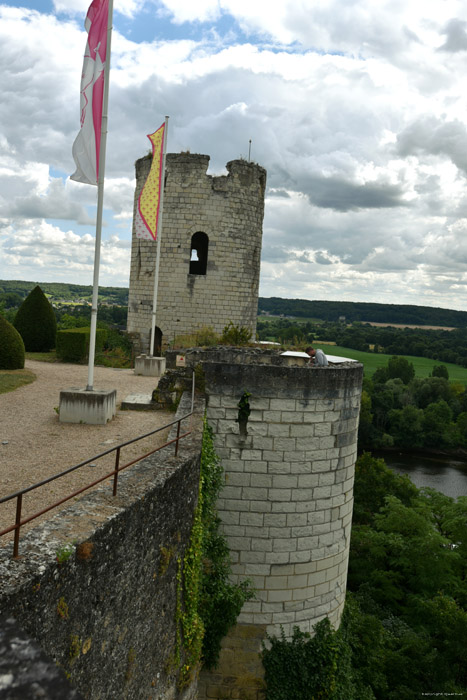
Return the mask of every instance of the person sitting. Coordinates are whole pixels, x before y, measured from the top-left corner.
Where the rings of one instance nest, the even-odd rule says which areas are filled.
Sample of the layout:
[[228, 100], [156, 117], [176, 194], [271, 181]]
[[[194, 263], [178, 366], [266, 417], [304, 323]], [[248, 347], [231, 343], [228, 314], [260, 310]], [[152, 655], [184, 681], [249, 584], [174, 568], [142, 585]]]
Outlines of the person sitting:
[[328, 360], [324, 352], [320, 349], [315, 349], [310, 346], [305, 351], [310, 357], [310, 364], [321, 366], [328, 366]]

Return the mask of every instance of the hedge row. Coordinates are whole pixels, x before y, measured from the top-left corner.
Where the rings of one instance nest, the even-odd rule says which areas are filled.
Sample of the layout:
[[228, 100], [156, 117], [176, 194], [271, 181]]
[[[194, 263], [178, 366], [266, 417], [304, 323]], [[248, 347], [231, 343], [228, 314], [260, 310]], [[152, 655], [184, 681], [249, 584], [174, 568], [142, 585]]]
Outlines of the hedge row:
[[[68, 362], [86, 362], [88, 358], [90, 338], [90, 327], [84, 327], [57, 331], [56, 340], [56, 353], [58, 359]], [[107, 332], [105, 329], [96, 329], [96, 353], [101, 351], [106, 338]]]

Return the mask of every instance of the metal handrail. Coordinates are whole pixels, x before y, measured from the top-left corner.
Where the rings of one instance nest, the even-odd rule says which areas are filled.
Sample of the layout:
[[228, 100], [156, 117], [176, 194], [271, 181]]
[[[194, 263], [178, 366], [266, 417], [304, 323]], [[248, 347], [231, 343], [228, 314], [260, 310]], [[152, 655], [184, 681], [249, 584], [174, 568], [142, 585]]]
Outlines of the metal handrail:
[[[178, 445], [180, 440], [191, 434], [192, 430], [191, 419], [188, 431], [180, 434], [182, 420], [193, 417], [194, 407], [194, 383], [195, 377], [193, 372], [191, 399], [191, 408], [190, 412], [161, 427], [108, 449], [43, 480], [0, 499], [0, 505], [16, 498], [16, 510], [15, 523], [0, 532], [0, 537], [14, 531], [13, 558], [18, 558], [19, 548], [20, 531], [22, 526], [46, 513], [100, 483], [113, 476], [113, 496], [117, 495], [118, 477], [120, 472], [147, 457], [175, 443], [175, 456], [178, 456]], [[21, 520], [23, 495], [67, 475], [76, 470], [113, 452], [116, 453], [114, 469], [110, 472], [45, 508]], [[122, 448], [151, 436], [177, 424], [177, 436], [147, 453], [121, 466], [120, 461], [120, 453]]]

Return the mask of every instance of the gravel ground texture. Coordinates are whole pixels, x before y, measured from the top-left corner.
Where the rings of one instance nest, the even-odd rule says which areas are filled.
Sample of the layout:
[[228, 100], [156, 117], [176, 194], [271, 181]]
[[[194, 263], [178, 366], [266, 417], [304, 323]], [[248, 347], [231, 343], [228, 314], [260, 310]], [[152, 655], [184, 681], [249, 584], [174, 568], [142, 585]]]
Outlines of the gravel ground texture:
[[[87, 386], [87, 366], [26, 360], [25, 367], [36, 375], [35, 381], [12, 392], [0, 395], [0, 498], [35, 483], [117, 445], [161, 427], [174, 420], [174, 414], [170, 412], [119, 410], [120, 403], [130, 394], [150, 394], [157, 385], [158, 378], [135, 376], [133, 369], [94, 368], [94, 387], [98, 389], [117, 389], [117, 415], [105, 425], [60, 424], [57, 412], [60, 390]], [[112, 470], [115, 462], [115, 452], [23, 496], [23, 518], [33, 514]], [[168, 433], [167, 429], [121, 450], [121, 465], [144, 455], [165, 441]], [[0, 531], [14, 523], [16, 499], [0, 506]], [[12, 534], [1, 537], [0, 546], [11, 540]], [[31, 526], [25, 525], [22, 531]]]

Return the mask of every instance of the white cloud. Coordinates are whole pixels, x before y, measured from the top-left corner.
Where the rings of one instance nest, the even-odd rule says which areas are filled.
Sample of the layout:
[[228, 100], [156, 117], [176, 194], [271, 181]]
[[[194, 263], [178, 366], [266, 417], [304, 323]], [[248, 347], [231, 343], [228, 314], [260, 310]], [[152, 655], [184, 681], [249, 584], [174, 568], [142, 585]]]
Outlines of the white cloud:
[[[251, 138], [251, 158], [265, 166], [268, 174], [261, 294], [318, 298], [400, 301], [467, 308], [464, 292], [467, 281], [466, 221], [467, 211], [467, 95], [463, 86], [467, 28], [467, 6], [459, 0], [400, 1], [288, 0], [275, 3], [247, 0], [202, 0], [197, 4], [183, 0], [121, 0], [115, 7], [105, 194], [105, 223], [102, 279], [114, 284], [128, 284], [129, 246], [134, 188], [134, 161], [150, 149], [147, 137], [169, 113], [169, 149], [211, 154], [210, 172], [222, 172], [227, 161], [247, 155]], [[79, 128], [79, 83], [85, 40], [83, 21], [89, 0], [55, 0], [56, 16], [9, 5], [0, 6], [0, 83], [4, 98], [0, 106], [0, 278], [91, 280], [96, 189], [65, 179], [74, 169], [70, 148]]]
[[467, 49], [467, 22], [456, 19], [451, 19], [447, 24], [443, 32], [446, 36], [446, 41], [438, 50], [451, 52], [466, 51]]
[[[64, 281], [92, 285], [95, 239], [89, 234], [79, 235], [70, 230], [64, 231], [44, 221], [24, 220], [19, 225], [0, 227], [0, 279], [26, 279], [36, 281]], [[121, 240], [115, 235], [108, 240], [103, 240], [101, 252], [100, 282], [105, 285], [127, 286], [129, 278], [129, 258], [130, 242]]]
[[403, 156], [421, 153], [447, 157], [467, 176], [467, 126], [457, 119], [452, 121], [437, 119], [428, 114], [407, 126], [397, 137], [398, 152]]
[[[56, 13], [65, 13], [72, 16], [76, 15], [84, 18], [90, 5], [89, 0], [53, 0], [53, 3]], [[144, 0], [115, 0], [114, 5], [114, 13], [119, 13], [127, 17], [132, 18], [141, 9], [144, 4]]]
[[437, 0], [427, 0], [421, 7], [418, 0], [386, 0], [376, 3], [371, 0], [350, 1], [334, 0], [284, 0], [272, 3], [268, 0], [207, 0], [194, 4], [188, 0], [161, 0], [176, 23], [214, 20], [222, 13], [233, 16], [245, 32], [263, 35], [284, 44], [298, 42], [304, 46], [328, 52], [357, 52], [363, 55], [390, 55], [410, 50], [412, 44], [423, 43], [436, 48], [440, 43], [440, 32], [445, 31], [446, 17], [466, 17], [467, 10], [461, 0], [445, 0], [442, 4]]
[[65, 194], [65, 188], [62, 178], [51, 179], [47, 192], [43, 194], [33, 192], [23, 196], [16, 196], [3, 202], [3, 206], [0, 206], [0, 215], [17, 219], [59, 219], [75, 221], [79, 224], [89, 225], [93, 223], [94, 219], [90, 217], [84, 207], [76, 202], [71, 201]]

